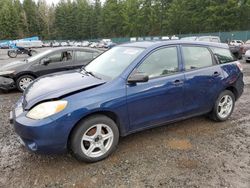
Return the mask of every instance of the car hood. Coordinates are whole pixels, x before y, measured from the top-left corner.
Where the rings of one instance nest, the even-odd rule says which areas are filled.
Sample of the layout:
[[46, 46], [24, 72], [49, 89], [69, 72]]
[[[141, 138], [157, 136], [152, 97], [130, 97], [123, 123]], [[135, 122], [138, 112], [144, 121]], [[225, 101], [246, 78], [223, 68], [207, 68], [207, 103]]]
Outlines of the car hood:
[[47, 75], [48, 76], [41, 77], [34, 81], [25, 91], [23, 97], [23, 106], [25, 110], [28, 110], [36, 104], [43, 101], [60, 98], [60, 97], [74, 93], [80, 91], [92, 88], [99, 85], [103, 84], [107, 81], [99, 79], [91, 75], [82, 73], [78, 70], [79, 71], [73, 70], [75, 71], [70, 71], [53, 74]]
[[15, 62], [8, 63], [0, 67], [0, 71], [15, 70], [17, 67], [27, 64], [26, 61], [13, 61]]

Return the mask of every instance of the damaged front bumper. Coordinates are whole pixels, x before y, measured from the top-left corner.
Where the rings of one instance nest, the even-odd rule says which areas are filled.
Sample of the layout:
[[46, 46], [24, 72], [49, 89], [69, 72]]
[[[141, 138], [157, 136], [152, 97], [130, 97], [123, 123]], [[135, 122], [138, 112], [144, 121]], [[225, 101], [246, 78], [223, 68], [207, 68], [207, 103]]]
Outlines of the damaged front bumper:
[[16, 88], [15, 83], [15, 81], [13, 79], [9, 78], [7, 78], [0, 76], [0, 90], [8, 91], [9, 90]]

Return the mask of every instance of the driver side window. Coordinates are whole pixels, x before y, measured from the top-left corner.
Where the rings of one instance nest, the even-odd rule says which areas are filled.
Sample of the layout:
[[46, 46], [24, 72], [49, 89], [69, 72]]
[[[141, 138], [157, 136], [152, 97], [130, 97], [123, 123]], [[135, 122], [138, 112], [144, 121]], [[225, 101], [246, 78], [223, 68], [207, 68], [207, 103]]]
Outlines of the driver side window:
[[143, 73], [144, 73], [150, 77], [148, 78], [152, 78], [159, 77], [169, 75], [178, 72], [178, 61], [177, 48], [175, 47], [169, 47], [161, 49], [160, 49], [154, 52], [147, 57], [142, 64], [138, 67], [137, 71]]
[[48, 57], [50, 61], [50, 63], [61, 62], [71, 61], [73, 56], [72, 55], [72, 51], [60, 51], [62, 52], [58, 52], [49, 56]]

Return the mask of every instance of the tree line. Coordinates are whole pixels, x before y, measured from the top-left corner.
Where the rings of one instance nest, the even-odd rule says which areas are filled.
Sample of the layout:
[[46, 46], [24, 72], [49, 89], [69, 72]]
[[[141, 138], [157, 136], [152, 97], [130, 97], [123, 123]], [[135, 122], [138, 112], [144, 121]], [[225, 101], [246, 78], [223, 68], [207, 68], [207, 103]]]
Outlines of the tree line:
[[36, 35], [44, 39], [64, 39], [77, 40], [101, 38], [147, 36], [168, 35], [190, 33], [214, 32], [221, 31], [244, 30], [250, 29], [250, 0], [107, 0], [102, 3], [100, 0], [62, 0], [57, 4], [48, 5], [45, 0], [0, 0], [0, 40], [22, 38]]

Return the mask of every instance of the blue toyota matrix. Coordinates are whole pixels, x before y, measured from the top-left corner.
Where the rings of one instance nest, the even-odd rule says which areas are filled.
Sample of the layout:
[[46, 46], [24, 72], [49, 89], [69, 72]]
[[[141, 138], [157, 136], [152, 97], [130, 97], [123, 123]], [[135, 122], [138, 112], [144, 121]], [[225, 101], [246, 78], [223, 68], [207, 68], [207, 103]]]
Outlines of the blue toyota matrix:
[[77, 159], [88, 162], [100, 161], [108, 156], [115, 150], [120, 136], [125, 136], [131, 133], [204, 114], [208, 115], [215, 121], [225, 121], [231, 116], [236, 101], [241, 95], [244, 89], [242, 66], [231, 54], [227, 44], [216, 43], [179, 41], [138, 42], [125, 44], [114, 47], [99, 56], [82, 69], [52, 74], [37, 79], [29, 85], [11, 113], [11, 121], [14, 125], [14, 129], [24, 144], [29, 150], [40, 153], [57, 153], [70, 151]]

